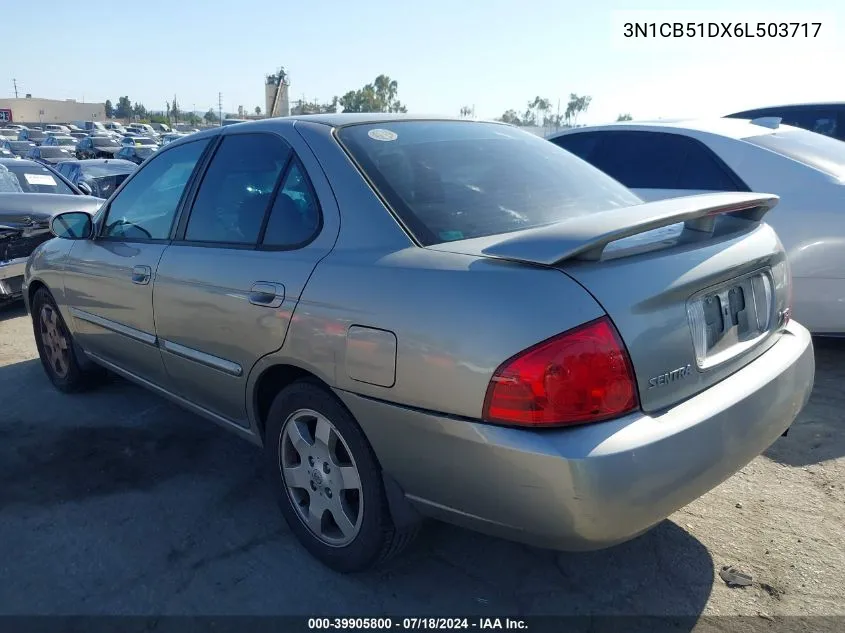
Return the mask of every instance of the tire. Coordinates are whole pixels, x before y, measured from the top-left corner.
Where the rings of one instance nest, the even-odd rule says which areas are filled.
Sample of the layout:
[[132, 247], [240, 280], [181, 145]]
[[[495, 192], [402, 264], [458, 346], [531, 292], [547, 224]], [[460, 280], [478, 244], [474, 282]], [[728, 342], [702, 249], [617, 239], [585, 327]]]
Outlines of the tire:
[[[311, 555], [330, 568], [343, 573], [363, 571], [386, 561], [400, 552], [416, 535], [417, 525], [399, 531], [392, 520], [380, 468], [370, 444], [352, 416], [330, 391], [315, 381], [305, 380], [293, 383], [276, 396], [269, 411], [264, 448], [266, 467], [287, 525]], [[342, 511], [349, 522], [334, 519]], [[314, 439], [318, 436], [330, 439], [325, 444]], [[321, 434], [317, 429], [325, 430], [324, 421], [332, 428]], [[323, 447], [328, 446], [328, 460]], [[354, 488], [357, 473], [358, 489]], [[313, 520], [319, 514], [321, 521]]]
[[56, 388], [65, 393], [71, 393], [88, 389], [101, 381], [107, 373], [98, 366], [83, 366], [79, 361], [73, 339], [51, 294], [46, 288], [40, 288], [34, 295], [32, 303], [32, 312], [33, 330], [40, 359], [47, 376]]

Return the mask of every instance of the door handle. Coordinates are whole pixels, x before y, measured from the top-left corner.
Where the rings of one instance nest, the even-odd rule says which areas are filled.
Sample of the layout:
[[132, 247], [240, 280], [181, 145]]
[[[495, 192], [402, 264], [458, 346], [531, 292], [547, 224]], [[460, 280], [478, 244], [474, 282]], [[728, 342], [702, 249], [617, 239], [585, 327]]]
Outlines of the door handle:
[[283, 303], [285, 296], [285, 289], [282, 284], [269, 282], [255, 282], [251, 288], [248, 297], [248, 299], [251, 304], [263, 307], [277, 308]]
[[145, 285], [149, 283], [151, 276], [151, 268], [148, 266], [139, 265], [133, 267], [131, 279], [134, 284]]

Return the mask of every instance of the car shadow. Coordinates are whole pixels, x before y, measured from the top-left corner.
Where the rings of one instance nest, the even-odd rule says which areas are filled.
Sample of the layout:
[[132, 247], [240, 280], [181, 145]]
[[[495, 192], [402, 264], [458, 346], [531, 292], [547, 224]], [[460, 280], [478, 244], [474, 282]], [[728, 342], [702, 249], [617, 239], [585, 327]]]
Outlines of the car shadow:
[[17, 300], [0, 303], [0, 322], [24, 316], [26, 315], [26, 311], [25, 306], [22, 300]]
[[[42, 613], [46, 603], [55, 612], [115, 614], [358, 614], [491, 616], [560, 615], [576, 616], [639, 615], [677, 616], [675, 631], [691, 631], [710, 597], [715, 565], [704, 545], [668, 519], [633, 541], [601, 552], [559, 553], [512, 543], [432, 521], [405, 553], [375, 571], [341, 576], [320, 565], [305, 552], [285, 525], [264, 474], [261, 453], [246, 442], [126, 381], [115, 380], [94, 391], [70, 396], [55, 392], [36, 359], [0, 367], [0, 400], [9, 404], [0, 421], [0, 507], [4, 517], [0, 535], [19, 542], [19, 551], [4, 557], [5, 572], [20, 580], [0, 603], [0, 612]], [[49, 570], [78, 569], [71, 587]], [[631, 620], [625, 630], [639, 630]], [[65, 546], [72, 533], [74, 547]]]
[[787, 437], [782, 437], [764, 453], [769, 458], [779, 463], [791, 466], [805, 466], [839, 458], [845, 455], [845, 426], [842, 421], [845, 407], [845, 339], [829, 338], [814, 338], [816, 370], [814, 387], [809, 401], [790, 429]]

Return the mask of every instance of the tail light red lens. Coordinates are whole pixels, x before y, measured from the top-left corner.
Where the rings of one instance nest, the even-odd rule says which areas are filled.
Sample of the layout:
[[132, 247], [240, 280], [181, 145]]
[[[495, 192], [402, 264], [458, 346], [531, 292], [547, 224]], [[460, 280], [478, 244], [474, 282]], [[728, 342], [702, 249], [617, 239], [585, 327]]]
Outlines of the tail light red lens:
[[529, 426], [559, 426], [599, 421], [619, 416], [638, 408], [636, 384], [628, 355], [611, 321], [605, 316], [529, 348], [505, 362], [495, 372], [487, 390], [483, 412], [484, 419], [491, 422]]

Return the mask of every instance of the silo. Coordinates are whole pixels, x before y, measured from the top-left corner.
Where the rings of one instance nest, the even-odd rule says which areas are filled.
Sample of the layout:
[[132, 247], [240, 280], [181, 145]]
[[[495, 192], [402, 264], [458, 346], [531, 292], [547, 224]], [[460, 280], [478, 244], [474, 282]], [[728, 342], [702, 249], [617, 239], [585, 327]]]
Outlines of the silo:
[[288, 116], [290, 112], [289, 109], [289, 80], [284, 68], [280, 68], [277, 72], [266, 76], [265, 89], [265, 115], [269, 117]]

